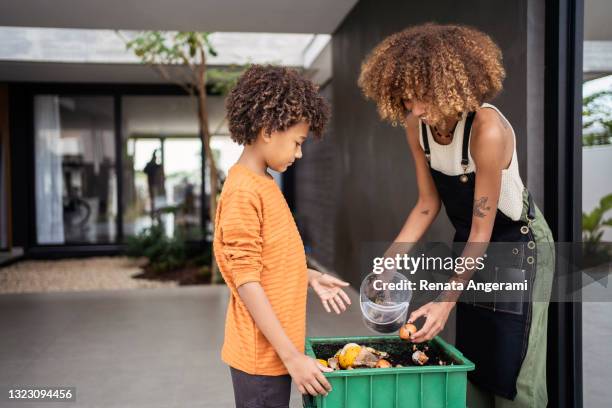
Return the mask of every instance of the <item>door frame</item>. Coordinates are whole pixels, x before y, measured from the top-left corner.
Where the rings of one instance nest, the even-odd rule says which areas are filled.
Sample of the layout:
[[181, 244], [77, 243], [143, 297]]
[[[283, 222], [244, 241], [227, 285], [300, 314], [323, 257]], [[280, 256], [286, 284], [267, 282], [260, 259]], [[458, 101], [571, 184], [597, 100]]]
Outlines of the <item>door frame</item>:
[[[545, 173], [544, 194], [544, 210], [556, 242], [581, 242], [582, 184], [582, 81], [584, 8], [584, 0], [546, 0], [545, 103], [545, 138], [546, 152], [544, 162]], [[549, 407], [583, 407], [582, 348], [582, 304], [578, 301], [561, 303], [555, 302], [549, 304], [548, 357], [548, 383]], [[563, 274], [562, 265], [557, 265], [557, 274]], [[556, 281], [553, 290], [557, 287]]]

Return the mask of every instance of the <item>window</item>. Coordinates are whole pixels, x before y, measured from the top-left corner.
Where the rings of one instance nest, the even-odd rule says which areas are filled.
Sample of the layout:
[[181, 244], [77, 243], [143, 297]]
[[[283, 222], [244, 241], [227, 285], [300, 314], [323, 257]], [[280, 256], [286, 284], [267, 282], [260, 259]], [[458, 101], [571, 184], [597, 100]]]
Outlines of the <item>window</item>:
[[201, 155], [202, 144], [199, 135], [194, 102], [189, 96], [124, 96], [122, 100], [123, 134], [123, 148], [125, 152], [123, 160], [123, 213], [124, 235], [129, 236], [137, 234], [157, 220], [161, 222], [168, 236], [172, 236], [179, 232], [189, 239], [198, 239], [202, 237], [201, 228], [201, 188], [202, 184]]
[[34, 99], [35, 187], [37, 244], [96, 243], [112, 243], [116, 238], [117, 181], [115, 167], [115, 148], [113, 106], [113, 97], [99, 96], [75, 96], [37, 95]]

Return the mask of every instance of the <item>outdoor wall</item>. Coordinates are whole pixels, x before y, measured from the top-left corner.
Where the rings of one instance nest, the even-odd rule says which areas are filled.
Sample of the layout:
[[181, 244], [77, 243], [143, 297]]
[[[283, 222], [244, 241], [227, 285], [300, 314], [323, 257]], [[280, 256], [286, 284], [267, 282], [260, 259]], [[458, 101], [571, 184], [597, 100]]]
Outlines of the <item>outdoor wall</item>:
[[[448, 0], [439, 0], [431, 2], [395, 2], [392, 8], [371, 0], [362, 0], [352, 10], [333, 35], [333, 136], [319, 149], [323, 156], [304, 165], [316, 165], [326, 169], [320, 181], [333, 174], [333, 186], [326, 187], [335, 199], [334, 203], [315, 195], [312, 190], [298, 188], [296, 202], [319, 200], [317, 207], [334, 206], [332, 217], [328, 208], [309, 215], [310, 219], [319, 219], [319, 223], [334, 223], [333, 262], [329, 253], [321, 256], [326, 264], [357, 287], [361, 279], [356, 260], [365, 242], [390, 241], [395, 237], [417, 198], [417, 190], [412, 160], [403, 130], [380, 122], [373, 103], [365, 101], [356, 84], [362, 60], [373, 47], [386, 36], [411, 25], [432, 21], [443, 23], [461, 23], [475, 26], [492, 36], [502, 49], [507, 76], [504, 92], [492, 103], [499, 107], [511, 122], [517, 135], [517, 147], [520, 170], [524, 180], [533, 186], [536, 202], [541, 205], [540, 197], [541, 175], [533, 174], [532, 179], [527, 177], [528, 162], [526, 133], [529, 128], [531, 141], [530, 150], [542, 142], [542, 92], [538, 90], [537, 79], [543, 71], [540, 61], [534, 61], [535, 48], [544, 43], [538, 38], [537, 23], [544, 13], [536, 12], [533, 2], [484, 1], [468, 0], [459, 3]], [[426, 237], [432, 241], [449, 241], [452, 237], [452, 228], [443, 210]], [[535, 165], [542, 159], [535, 154], [528, 159]], [[528, 54], [528, 33], [532, 49]], [[313, 169], [308, 173], [313, 174], [320, 171]], [[528, 95], [527, 87], [533, 87]], [[528, 22], [528, 12], [532, 21]]]
[[[295, 163], [294, 187], [295, 199], [294, 205], [296, 220], [309, 256], [327, 268], [333, 268], [334, 264], [335, 242], [335, 227], [337, 195], [335, 165], [335, 134], [332, 121], [322, 140], [316, 141], [310, 138], [303, 144], [303, 158]], [[332, 103], [333, 84], [329, 83], [321, 89], [322, 95]]]

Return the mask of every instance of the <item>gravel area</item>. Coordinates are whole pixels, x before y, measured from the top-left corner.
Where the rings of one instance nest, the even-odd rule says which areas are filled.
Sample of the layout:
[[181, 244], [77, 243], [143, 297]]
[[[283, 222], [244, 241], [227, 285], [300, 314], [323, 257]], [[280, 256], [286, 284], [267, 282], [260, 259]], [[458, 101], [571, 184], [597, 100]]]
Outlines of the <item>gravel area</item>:
[[177, 286], [176, 282], [166, 282], [138, 279], [133, 279], [132, 276], [142, 272], [141, 266], [145, 264], [145, 259], [131, 259], [127, 257], [90, 257], [92, 258], [55, 260], [28, 260], [19, 262], [0, 269], [0, 294], [13, 293], [23, 293], [77, 291], [131, 289], [168, 287]]

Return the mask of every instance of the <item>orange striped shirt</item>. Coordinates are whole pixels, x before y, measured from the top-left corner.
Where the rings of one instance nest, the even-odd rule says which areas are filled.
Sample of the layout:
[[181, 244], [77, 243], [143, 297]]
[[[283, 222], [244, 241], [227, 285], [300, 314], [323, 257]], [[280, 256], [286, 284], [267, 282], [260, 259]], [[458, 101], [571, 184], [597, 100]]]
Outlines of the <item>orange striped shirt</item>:
[[230, 170], [222, 191], [217, 208], [213, 249], [220, 271], [230, 290], [230, 295], [226, 317], [225, 334], [221, 357], [228, 365], [251, 374], [270, 375], [284, 375], [288, 372], [274, 349], [256, 325], [236, 289], [246, 282], [260, 282], [283, 329], [297, 349], [303, 353], [306, 327], [306, 301], [308, 282], [306, 260], [303, 244], [293, 217], [282, 193], [273, 179], [257, 174], [241, 164], [236, 164]]

